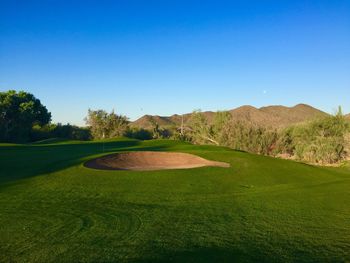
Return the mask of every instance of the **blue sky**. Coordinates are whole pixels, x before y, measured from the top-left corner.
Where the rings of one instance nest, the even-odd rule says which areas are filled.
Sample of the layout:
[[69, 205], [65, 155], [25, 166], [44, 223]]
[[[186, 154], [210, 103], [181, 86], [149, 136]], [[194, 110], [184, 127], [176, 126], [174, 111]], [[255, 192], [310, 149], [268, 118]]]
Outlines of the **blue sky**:
[[119, 1], [54, 1], [28, 1], [0, 0], [0, 91], [11, 89], [29, 91], [39, 98], [52, 113], [54, 122], [82, 124], [88, 108], [113, 110], [128, 116], [133, 120], [145, 114], [167, 115], [190, 112], [195, 109], [210, 110], [224, 110], [247, 104], [258, 107], [275, 104], [290, 106], [300, 103], [306, 103], [332, 113], [338, 105], [342, 105], [345, 112], [350, 112], [350, 1], [306, 1], [290, 0], [276, 1], [218, 1], [180, 1], [135, 1], [131, 0]]

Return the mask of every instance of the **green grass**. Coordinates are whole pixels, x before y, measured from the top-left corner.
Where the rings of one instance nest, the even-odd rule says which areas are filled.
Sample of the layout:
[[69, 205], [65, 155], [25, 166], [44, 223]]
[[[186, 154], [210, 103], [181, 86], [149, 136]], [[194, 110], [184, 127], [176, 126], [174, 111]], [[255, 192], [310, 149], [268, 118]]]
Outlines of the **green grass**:
[[164, 140], [143, 142], [134, 140], [121, 139], [106, 141], [104, 147], [105, 152], [148, 150], [189, 152], [209, 159], [230, 162], [231, 168], [208, 167], [184, 170], [141, 171], [99, 171], [86, 168], [81, 164], [86, 160], [104, 154], [102, 142], [75, 142], [49, 141], [45, 144], [19, 145], [0, 145], [0, 262], [155, 262], [159, 261], [202, 262], [350, 262], [350, 167], [334, 168], [315, 167], [290, 161], [269, 158], [212, 146], [196, 146], [184, 143]]

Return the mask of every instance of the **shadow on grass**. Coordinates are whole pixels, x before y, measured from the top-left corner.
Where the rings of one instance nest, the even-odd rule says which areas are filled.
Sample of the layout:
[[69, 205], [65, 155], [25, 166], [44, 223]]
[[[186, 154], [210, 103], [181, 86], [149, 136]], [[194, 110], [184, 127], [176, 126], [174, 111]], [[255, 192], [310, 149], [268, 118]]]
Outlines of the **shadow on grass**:
[[193, 249], [188, 251], [164, 252], [159, 252], [159, 257], [155, 258], [143, 259], [139, 260], [137, 259], [132, 262], [142, 262], [140, 263], [153, 262], [157, 263], [164, 262], [211, 262], [264, 262], [262, 258], [259, 259], [256, 255], [250, 255], [236, 249], [214, 248], [202, 248]]
[[166, 145], [144, 146], [142, 141], [134, 140], [119, 140], [121, 141], [93, 142], [89, 142], [76, 144], [30, 145], [4, 146], [0, 148], [0, 185], [11, 183], [21, 179], [29, 178], [35, 176], [51, 173], [77, 165], [83, 162], [82, 159], [86, 159], [87, 157], [100, 154], [100, 155], [123, 151], [160, 151], [170, 147]]

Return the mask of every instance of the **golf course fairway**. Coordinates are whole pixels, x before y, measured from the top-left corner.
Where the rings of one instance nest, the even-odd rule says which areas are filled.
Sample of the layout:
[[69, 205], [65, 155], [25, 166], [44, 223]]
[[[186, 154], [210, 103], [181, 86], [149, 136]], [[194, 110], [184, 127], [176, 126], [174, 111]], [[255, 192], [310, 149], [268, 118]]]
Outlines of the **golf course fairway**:
[[[164, 261], [187, 262], [350, 262], [350, 167], [331, 168], [317, 167], [296, 162], [255, 155], [215, 146], [198, 146], [182, 142], [166, 140], [141, 141], [128, 139], [86, 142], [53, 140], [35, 144], [18, 145], [12, 144], [0, 144], [0, 262], [160, 262]], [[148, 171], [98, 170], [84, 167], [86, 161], [108, 154], [135, 151], [156, 151], [189, 153], [209, 160], [228, 163], [231, 167], [204, 167], [187, 169]]]

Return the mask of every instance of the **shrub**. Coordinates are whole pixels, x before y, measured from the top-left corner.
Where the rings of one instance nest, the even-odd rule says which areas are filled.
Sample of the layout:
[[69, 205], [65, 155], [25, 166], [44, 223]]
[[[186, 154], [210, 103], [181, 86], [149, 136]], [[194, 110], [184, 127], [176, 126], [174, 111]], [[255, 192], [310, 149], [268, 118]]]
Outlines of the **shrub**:
[[153, 138], [153, 135], [151, 131], [145, 129], [133, 128], [129, 128], [126, 133], [125, 136], [131, 138], [142, 140], [149, 140]]
[[287, 153], [295, 156], [297, 159], [313, 163], [328, 164], [336, 163], [345, 159], [348, 155], [347, 144], [347, 138], [346, 136], [349, 131], [349, 122], [345, 119], [340, 110], [336, 115], [317, 120], [307, 124], [291, 127], [281, 132], [277, 147], [281, 153]]
[[338, 114], [304, 124], [292, 126], [280, 131], [269, 128], [257, 126], [247, 122], [239, 121], [234, 121], [228, 112], [220, 112], [216, 113], [210, 125], [204, 114], [199, 111], [193, 113], [189, 123], [189, 131], [185, 134], [192, 142], [201, 144], [210, 143], [226, 146], [239, 150], [247, 151], [253, 153], [276, 156], [276, 155], [293, 157], [299, 160], [312, 163], [329, 164], [336, 163], [343, 160], [349, 156], [350, 148], [350, 123], [344, 118], [340, 108]]
[[91, 135], [90, 131], [88, 127], [80, 127], [68, 124], [64, 125], [63, 125], [59, 123], [57, 124], [50, 124], [42, 126], [38, 125], [34, 126], [31, 132], [31, 141], [37, 141], [52, 138], [62, 138], [74, 140], [89, 140], [91, 139]]

